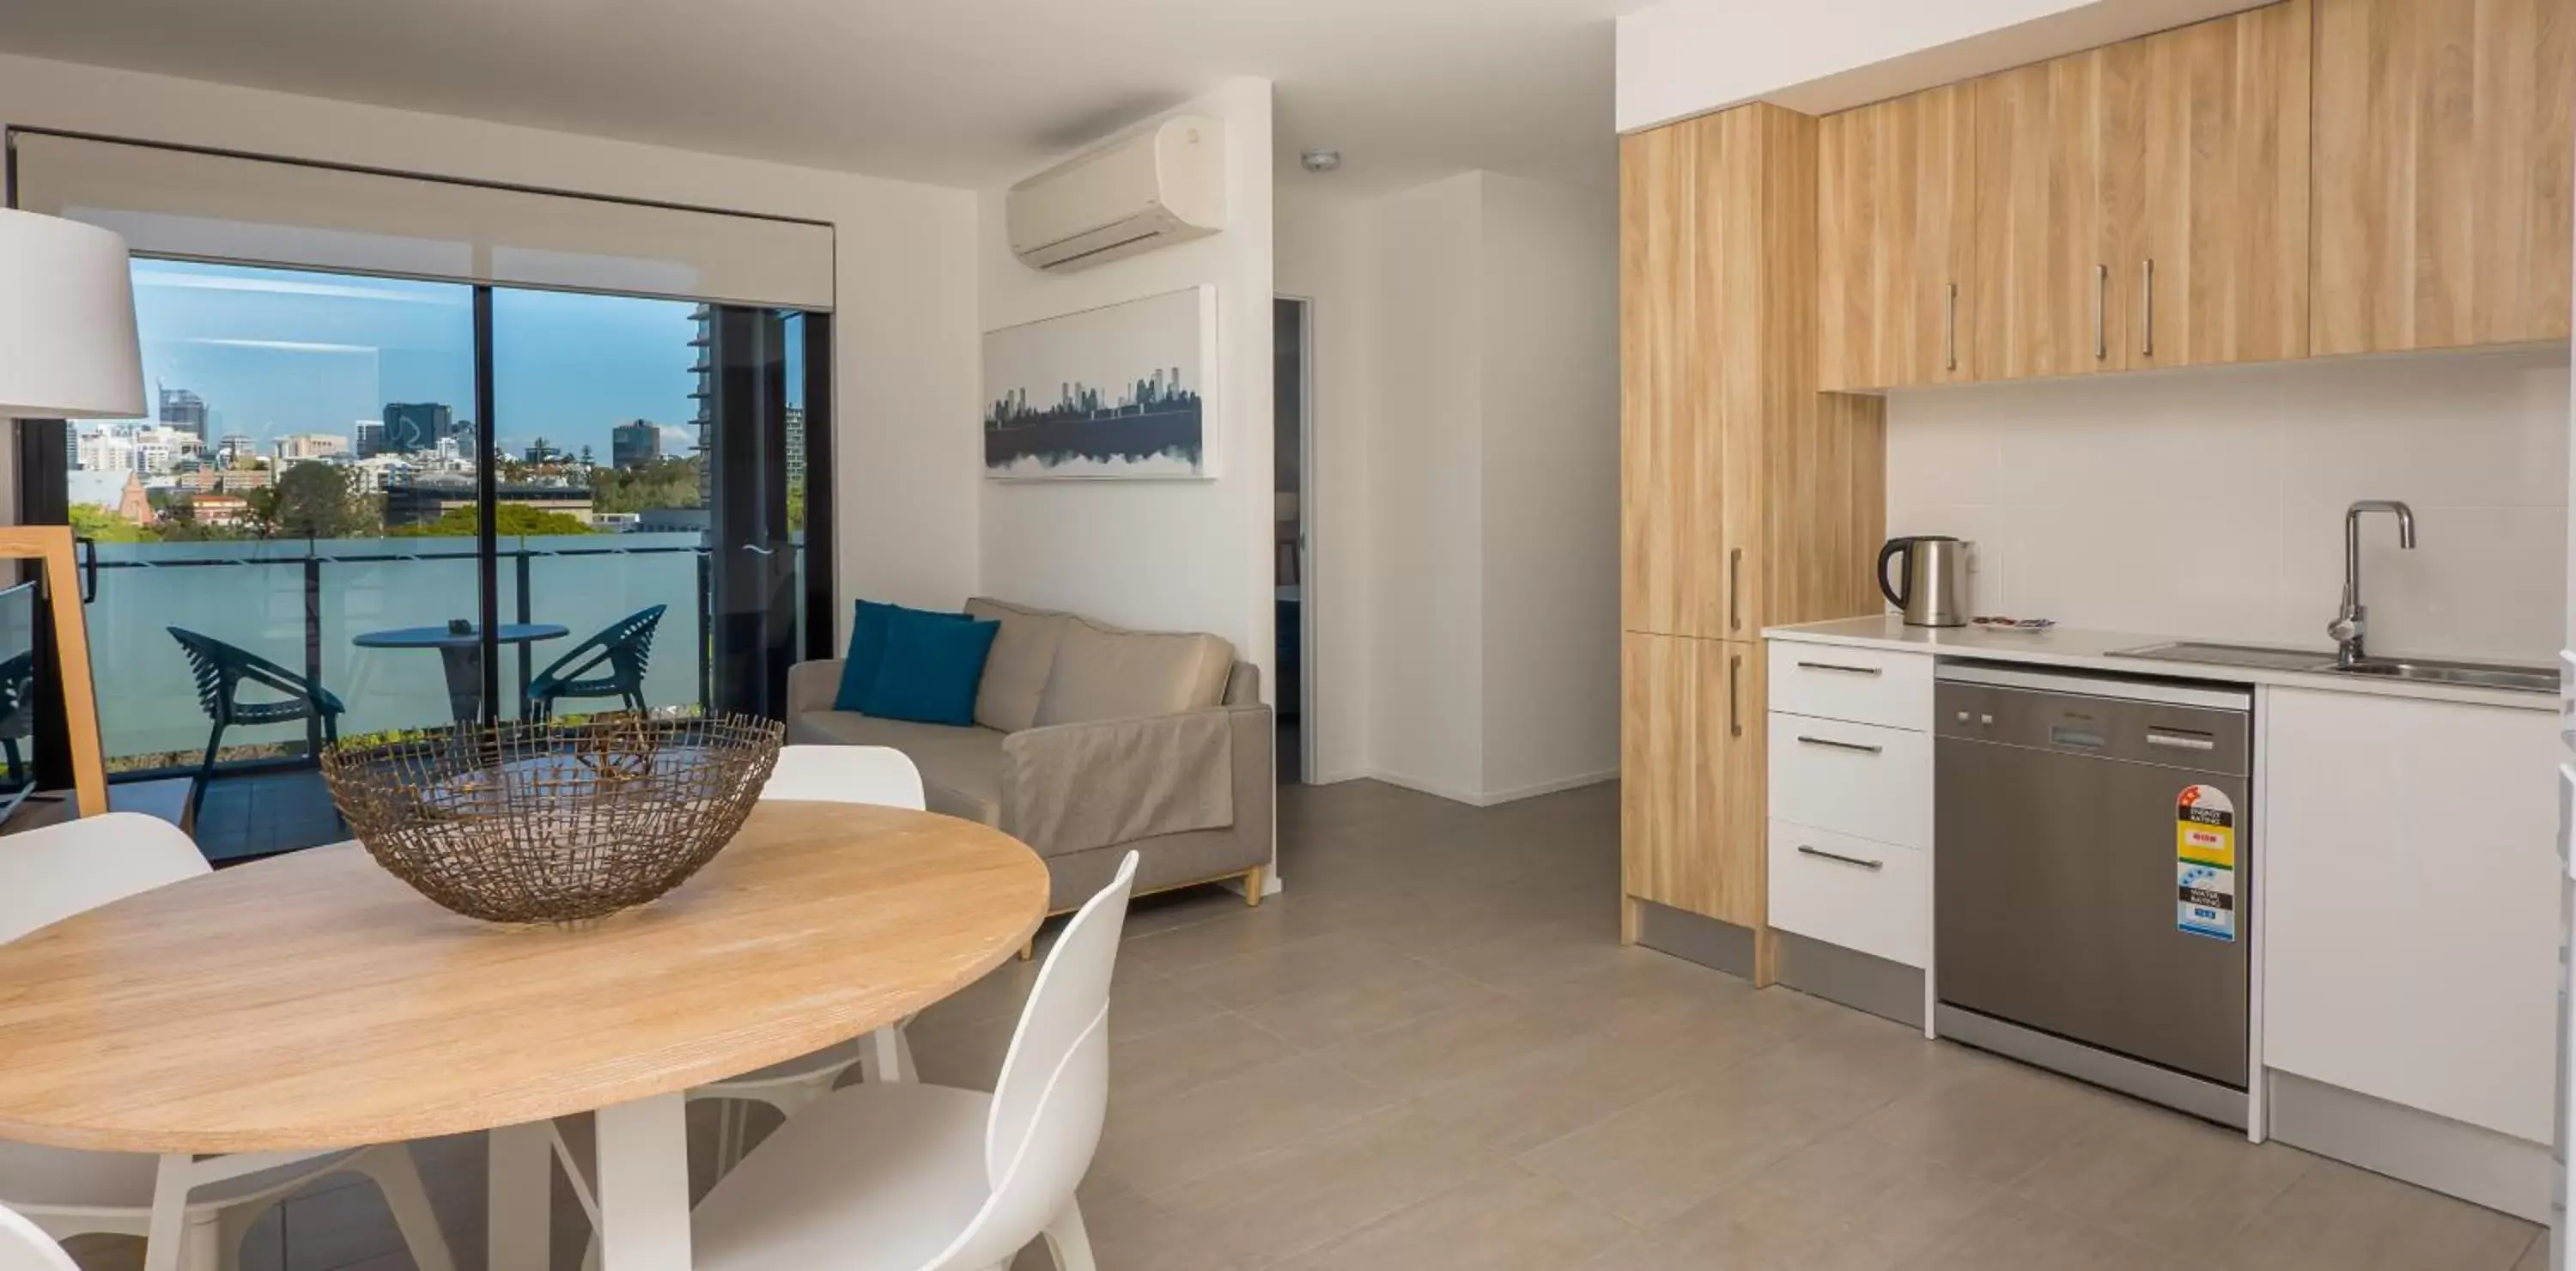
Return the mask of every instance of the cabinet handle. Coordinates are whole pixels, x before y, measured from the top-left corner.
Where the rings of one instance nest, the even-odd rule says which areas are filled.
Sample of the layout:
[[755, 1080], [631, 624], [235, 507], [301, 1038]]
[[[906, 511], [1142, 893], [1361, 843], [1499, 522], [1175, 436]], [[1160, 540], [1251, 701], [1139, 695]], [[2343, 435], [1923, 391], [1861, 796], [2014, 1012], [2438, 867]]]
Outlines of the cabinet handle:
[[1944, 370], [1955, 372], [1958, 368], [1956, 326], [1958, 285], [1953, 281], [1945, 284], [1944, 309]]
[[2152, 258], [2145, 258], [2142, 267], [2142, 333], [2140, 351], [2142, 356], [2152, 357], [2154, 353], [2153, 331], [2155, 310], [2154, 303], [2155, 263]]
[[1874, 677], [1882, 674], [1882, 668], [1815, 662], [1801, 660], [1795, 664], [1801, 669], [1862, 675]]
[[1730, 548], [1728, 570], [1728, 605], [1730, 630], [1740, 631], [1742, 627], [1740, 600], [1740, 577], [1743, 548]]
[[2108, 266], [2104, 264], [2096, 264], [2096, 301], [2093, 313], [2093, 328], [2096, 361], [2107, 359], [2107, 302]]
[[1800, 854], [1819, 859], [1845, 864], [1875, 872], [1883, 869], [1883, 861], [1864, 859], [1823, 850], [1807, 845], [1801, 845], [1796, 849]]
[[1875, 755], [1883, 753], [1883, 748], [1879, 746], [1801, 735], [1797, 739], [1801, 744]]
[[1739, 690], [1741, 655], [1730, 655], [1728, 663], [1728, 700], [1729, 734], [1733, 737], [1739, 737], [1743, 734], [1739, 701], [1740, 697]]

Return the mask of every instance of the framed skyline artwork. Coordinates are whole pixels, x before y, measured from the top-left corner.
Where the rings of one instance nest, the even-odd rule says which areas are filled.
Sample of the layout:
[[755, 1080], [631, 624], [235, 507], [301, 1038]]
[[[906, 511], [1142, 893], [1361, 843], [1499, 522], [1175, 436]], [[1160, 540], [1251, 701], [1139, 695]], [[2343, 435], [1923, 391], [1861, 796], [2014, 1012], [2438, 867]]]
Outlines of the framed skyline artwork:
[[1116, 479], [1207, 479], [1216, 474], [1205, 425], [1211, 395], [1209, 377], [1215, 343], [1216, 289], [1205, 285], [986, 332], [983, 337], [985, 475], [996, 480]]

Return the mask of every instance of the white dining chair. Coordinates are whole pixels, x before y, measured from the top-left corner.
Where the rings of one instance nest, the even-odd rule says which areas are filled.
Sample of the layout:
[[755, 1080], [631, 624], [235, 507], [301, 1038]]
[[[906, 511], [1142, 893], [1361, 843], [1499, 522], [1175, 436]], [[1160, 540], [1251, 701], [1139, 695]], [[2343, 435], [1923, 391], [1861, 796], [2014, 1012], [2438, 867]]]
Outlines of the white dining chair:
[[1044, 1236], [1061, 1271], [1097, 1271], [1074, 1193], [1099, 1143], [1108, 1095], [1107, 1020], [1111, 979], [1138, 858], [1129, 852], [1111, 883], [1082, 907], [1046, 957], [991, 1094], [923, 1083], [864, 1084], [835, 1091], [803, 1111], [718, 1183], [693, 1213], [694, 1271], [1002, 1271], [1031, 1240]]
[[[690, 1091], [689, 1100], [729, 1100], [718, 1123], [717, 1166], [719, 1174], [732, 1168], [747, 1150], [748, 1103], [764, 1103], [789, 1117], [832, 1090], [847, 1070], [857, 1065], [864, 1081], [897, 1082], [913, 1074], [905, 1020], [835, 1046]], [[890, 747], [818, 745], [784, 745], [760, 798], [864, 804], [923, 810], [926, 802], [921, 775], [909, 757]]]
[[30, 1220], [4, 1207], [0, 1207], [0, 1271], [79, 1271], [78, 1267], [56, 1242]]
[[[85, 1151], [0, 1142], [0, 1200], [54, 1241], [84, 1234], [118, 1234], [145, 1238], [147, 1271], [213, 1271], [235, 1265], [240, 1237], [260, 1214], [306, 1182], [335, 1173], [357, 1173], [377, 1183], [420, 1271], [453, 1271], [453, 1262], [411, 1155], [401, 1145], [192, 1157]], [[210, 872], [194, 842], [169, 822], [133, 813], [109, 813], [32, 830], [0, 840], [0, 942], [15, 940], [93, 907]]]

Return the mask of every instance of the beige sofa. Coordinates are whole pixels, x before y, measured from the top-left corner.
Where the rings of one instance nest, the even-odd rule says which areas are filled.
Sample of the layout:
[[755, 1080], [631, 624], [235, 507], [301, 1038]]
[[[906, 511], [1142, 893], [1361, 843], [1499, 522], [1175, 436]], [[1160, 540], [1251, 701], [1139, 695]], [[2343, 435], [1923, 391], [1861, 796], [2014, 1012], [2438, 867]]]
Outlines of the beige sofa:
[[842, 670], [841, 660], [811, 661], [791, 667], [788, 682], [789, 742], [890, 746], [910, 756], [922, 773], [929, 810], [994, 825], [1030, 844], [1047, 862], [1052, 880], [1051, 912], [1070, 912], [1107, 884], [1127, 849], [1140, 851], [1137, 893], [1240, 878], [1249, 904], [1257, 904], [1273, 857], [1273, 717], [1259, 699], [1258, 668], [1236, 660], [1231, 643], [1210, 634], [1133, 632], [1069, 614], [979, 598], [966, 605], [968, 615], [1001, 623], [980, 683], [972, 728], [891, 720], [832, 709]]

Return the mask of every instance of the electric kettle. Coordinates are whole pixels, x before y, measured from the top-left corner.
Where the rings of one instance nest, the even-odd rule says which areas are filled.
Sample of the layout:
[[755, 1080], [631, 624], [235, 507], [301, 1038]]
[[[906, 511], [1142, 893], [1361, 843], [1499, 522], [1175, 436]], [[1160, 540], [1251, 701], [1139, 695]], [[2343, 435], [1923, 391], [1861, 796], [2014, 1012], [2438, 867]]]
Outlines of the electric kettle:
[[[1906, 625], [1933, 627], [1965, 626], [1969, 617], [1969, 592], [1967, 579], [1968, 543], [1950, 536], [1905, 536], [1887, 540], [1878, 556], [1878, 584], [1887, 601], [1901, 611]], [[1892, 560], [1897, 568], [1892, 580], [1888, 569]]]

